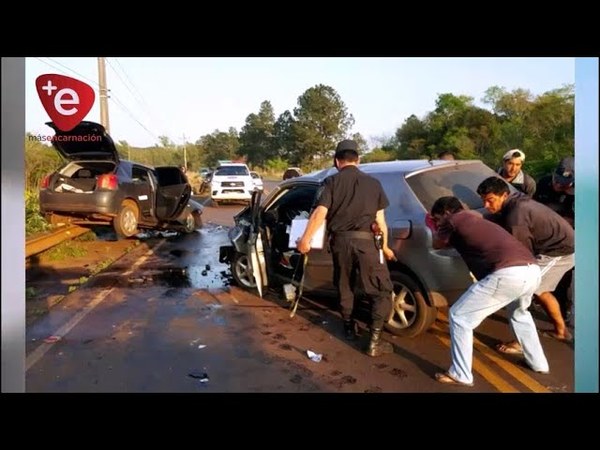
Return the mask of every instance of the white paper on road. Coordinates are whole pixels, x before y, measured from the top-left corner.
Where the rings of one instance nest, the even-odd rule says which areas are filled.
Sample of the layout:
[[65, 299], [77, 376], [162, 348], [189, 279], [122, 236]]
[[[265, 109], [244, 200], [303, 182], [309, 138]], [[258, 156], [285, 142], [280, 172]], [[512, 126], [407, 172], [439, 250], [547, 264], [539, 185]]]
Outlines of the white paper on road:
[[[309, 219], [301, 218], [303, 219], [296, 219], [292, 220], [289, 236], [289, 242], [288, 244], [289, 248], [296, 248], [297, 246], [296, 241], [301, 238], [306, 228]], [[322, 249], [324, 245], [326, 224], [325, 220], [316, 232], [310, 242], [311, 248], [316, 249]]]

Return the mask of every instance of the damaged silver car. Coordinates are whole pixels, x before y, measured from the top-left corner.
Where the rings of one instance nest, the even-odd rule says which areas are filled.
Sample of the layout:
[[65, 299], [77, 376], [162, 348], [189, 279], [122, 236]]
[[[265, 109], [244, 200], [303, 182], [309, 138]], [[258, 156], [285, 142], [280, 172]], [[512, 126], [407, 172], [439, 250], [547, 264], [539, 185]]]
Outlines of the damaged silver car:
[[[380, 181], [390, 202], [384, 213], [389, 229], [389, 245], [394, 251], [398, 261], [388, 263], [394, 287], [390, 300], [394, 306], [385, 326], [387, 330], [396, 335], [410, 337], [420, 335], [434, 323], [438, 308], [450, 305], [472, 284], [473, 278], [461, 257], [452, 249], [433, 250], [431, 231], [425, 224], [425, 217], [438, 197], [453, 195], [460, 199], [467, 208], [484, 212], [482, 200], [475, 190], [481, 181], [496, 173], [480, 161], [441, 161], [412, 160], [362, 164], [358, 168]], [[306, 268], [301, 263], [302, 258], [289, 244], [290, 225], [294, 218], [307, 217], [312, 209], [320, 187], [326, 177], [337, 172], [332, 168], [281, 182], [261, 203], [260, 191], [255, 193], [250, 206], [239, 213], [229, 234], [231, 245], [221, 247], [220, 260], [230, 264], [232, 275], [236, 283], [247, 290], [263, 292], [267, 288], [280, 289], [287, 283], [297, 284], [304, 274], [304, 293], [315, 293], [335, 297], [337, 292], [333, 282], [333, 267], [331, 255], [327, 248], [310, 250]]]

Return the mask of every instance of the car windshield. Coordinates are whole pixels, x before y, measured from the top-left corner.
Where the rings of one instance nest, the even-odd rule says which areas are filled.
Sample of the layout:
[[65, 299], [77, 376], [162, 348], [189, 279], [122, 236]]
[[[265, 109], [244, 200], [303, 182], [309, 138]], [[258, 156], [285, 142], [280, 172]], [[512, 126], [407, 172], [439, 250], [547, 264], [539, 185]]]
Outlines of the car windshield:
[[[480, 183], [485, 179], [496, 174], [493, 170], [483, 164], [461, 164], [423, 172], [407, 177], [406, 181], [427, 211], [430, 211], [433, 205], [438, 198], [445, 196], [455, 196], [470, 209], [479, 209], [483, 208], [483, 203], [481, 198], [476, 191]], [[510, 192], [514, 191], [513, 187]]]
[[243, 166], [225, 166], [217, 169], [214, 175], [217, 176], [245, 176], [249, 175], [248, 169]]

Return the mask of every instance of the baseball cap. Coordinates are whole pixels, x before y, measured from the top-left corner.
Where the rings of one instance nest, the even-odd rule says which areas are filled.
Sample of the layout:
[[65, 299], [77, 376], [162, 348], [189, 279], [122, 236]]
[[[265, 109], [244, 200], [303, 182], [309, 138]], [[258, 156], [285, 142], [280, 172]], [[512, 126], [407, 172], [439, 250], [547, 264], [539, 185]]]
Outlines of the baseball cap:
[[525, 156], [524, 152], [519, 149], [511, 149], [503, 155], [503, 161], [505, 161], [509, 160], [513, 158], [520, 158], [524, 161], [525, 160]]
[[345, 140], [340, 141], [337, 145], [336, 150], [337, 153], [338, 151], [351, 150], [358, 151], [358, 146], [356, 142], [357, 141], [345, 139], [347, 140]]
[[575, 180], [574, 157], [564, 157], [559, 163], [553, 175], [553, 179], [556, 183], [569, 186], [573, 184]]

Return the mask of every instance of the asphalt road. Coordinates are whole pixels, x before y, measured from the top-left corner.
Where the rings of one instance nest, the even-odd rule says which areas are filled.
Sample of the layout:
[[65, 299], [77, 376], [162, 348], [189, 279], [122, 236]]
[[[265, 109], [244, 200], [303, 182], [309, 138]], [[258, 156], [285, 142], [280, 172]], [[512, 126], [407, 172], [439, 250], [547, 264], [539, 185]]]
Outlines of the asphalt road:
[[[367, 357], [360, 349], [367, 341], [366, 331], [359, 342], [349, 343], [342, 338], [340, 318], [328, 302], [317, 298], [304, 298], [294, 319], [289, 317], [288, 305], [277, 292], [269, 292], [262, 298], [232, 285], [228, 268], [218, 261], [218, 248], [227, 242], [227, 227], [232, 224], [232, 216], [244, 205], [224, 205], [217, 207], [207, 206], [204, 213], [204, 229], [190, 235], [148, 239], [80, 288], [70, 294], [27, 329], [26, 392], [301, 392], [573, 392], [573, 346], [541, 337], [551, 368], [551, 375], [539, 375], [523, 367], [518, 356], [503, 355], [494, 350], [495, 344], [511, 336], [503, 313], [495, 314], [477, 329], [474, 355], [475, 387], [443, 386], [433, 379], [434, 373], [447, 368], [449, 363], [449, 339], [446, 313], [441, 311], [433, 329], [417, 338], [408, 339], [385, 336], [394, 346], [394, 353], [377, 358]], [[550, 329], [550, 324], [536, 312], [539, 329]], [[308, 351], [321, 356], [318, 362], [310, 359]], [[265, 189], [273, 189], [268, 181]]]

